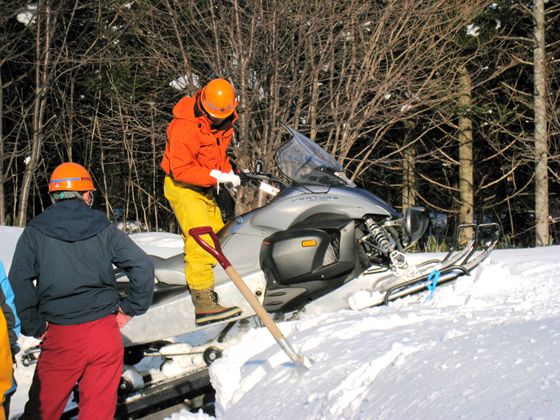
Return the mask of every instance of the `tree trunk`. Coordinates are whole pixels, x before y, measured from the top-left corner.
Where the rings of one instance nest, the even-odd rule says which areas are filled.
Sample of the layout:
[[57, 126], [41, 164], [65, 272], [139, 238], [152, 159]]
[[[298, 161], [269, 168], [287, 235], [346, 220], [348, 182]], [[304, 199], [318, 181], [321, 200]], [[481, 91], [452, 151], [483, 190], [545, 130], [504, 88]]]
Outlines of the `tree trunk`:
[[545, 41], [545, 23], [544, 0], [535, 0], [533, 10], [535, 26], [534, 71], [534, 98], [535, 126], [534, 130], [535, 144], [535, 215], [536, 219], [535, 234], [535, 246], [549, 246], [549, 205], [548, 182], [548, 141], [547, 118], [546, 56]]
[[[465, 66], [459, 66], [460, 86], [460, 90], [459, 104], [460, 108], [459, 121], [459, 132], [458, 136], [459, 144], [459, 179], [460, 201], [460, 215], [459, 219], [460, 223], [474, 223], [474, 198], [473, 175], [473, 150], [472, 123], [468, 111], [472, 103], [472, 82], [469, 73]], [[473, 234], [472, 228], [464, 230], [465, 239], [471, 239]]]
[[37, 5], [37, 18], [35, 46], [37, 63], [36, 62], [35, 81], [35, 95], [33, 107], [33, 121], [31, 145], [29, 155], [25, 157], [27, 161], [24, 172], [19, 197], [19, 201], [17, 221], [17, 226], [24, 226], [26, 223], [28, 205], [32, 182], [38, 166], [44, 140], [43, 135], [44, 115], [46, 103], [46, 95], [47, 83], [50, 61], [51, 25], [51, 12], [48, 0], [44, 5], [41, 1]]
[[408, 208], [414, 207], [416, 202], [416, 195], [415, 162], [416, 151], [413, 145], [409, 145], [407, 144], [411, 136], [412, 131], [416, 124], [412, 121], [407, 121], [405, 124], [406, 131], [403, 155], [403, 179], [402, 202], [402, 213]]
[[4, 128], [3, 123], [4, 117], [4, 100], [3, 102], [4, 93], [2, 77], [0, 71], [0, 225], [6, 225], [5, 191], [4, 186], [5, 181], [4, 170]]

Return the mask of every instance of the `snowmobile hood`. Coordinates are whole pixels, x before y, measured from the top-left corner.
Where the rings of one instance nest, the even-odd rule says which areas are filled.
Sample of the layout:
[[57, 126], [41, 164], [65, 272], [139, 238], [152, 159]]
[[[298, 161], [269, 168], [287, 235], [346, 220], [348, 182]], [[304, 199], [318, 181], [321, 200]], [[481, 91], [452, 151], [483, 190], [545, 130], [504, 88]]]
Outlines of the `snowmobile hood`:
[[50, 206], [41, 214], [32, 220], [28, 225], [33, 227], [49, 237], [68, 242], [74, 242], [87, 239], [97, 234], [107, 227], [110, 223], [104, 213], [92, 209], [80, 200], [73, 199], [62, 201]]

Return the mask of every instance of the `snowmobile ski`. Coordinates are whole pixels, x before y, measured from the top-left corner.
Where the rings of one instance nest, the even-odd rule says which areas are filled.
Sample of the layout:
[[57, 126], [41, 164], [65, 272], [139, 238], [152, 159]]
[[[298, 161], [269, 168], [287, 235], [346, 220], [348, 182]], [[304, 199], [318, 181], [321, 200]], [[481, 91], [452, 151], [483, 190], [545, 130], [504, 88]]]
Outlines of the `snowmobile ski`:
[[[428, 286], [427, 280], [431, 273], [435, 270], [439, 271], [438, 285], [450, 282], [463, 275], [467, 275], [483, 261], [489, 256], [499, 241], [501, 229], [497, 223], [479, 224], [463, 224], [458, 227], [458, 232], [457, 237], [460, 237], [460, 231], [467, 229], [473, 229], [474, 234], [472, 238], [461, 251], [457, 252], [452, 248], [442, 260], [435, 259], [423, 262], [416, 266], [422, 274], [412, 279], [398, 283], [391, 283], [387, 286], [378, 288], [378, 290], [385, 292], [383, 300], [383, 304], [387, 304], [391, 301], [425, 290]], [[481, 231], [486, 231], [484, 241], [481, 249], [477, 249], [477, 245], [481, 242]], [[477, 255], [474, 254], [479, 251]]]

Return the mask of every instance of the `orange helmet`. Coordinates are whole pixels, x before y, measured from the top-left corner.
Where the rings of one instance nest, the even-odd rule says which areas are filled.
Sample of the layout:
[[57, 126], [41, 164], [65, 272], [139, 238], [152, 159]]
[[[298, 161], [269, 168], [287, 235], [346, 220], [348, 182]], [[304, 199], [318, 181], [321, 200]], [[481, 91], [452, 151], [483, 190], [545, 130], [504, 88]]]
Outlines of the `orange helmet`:
[[201, 95], [201, 103], [207, 113], [214, 118], [224, 119], [231, 115], [234, 111], [238, 103], [235, 99], [235, 92], [230, 82], [224, 79], [214, 79], [207, 84], [203, 89]]
[[68, 162], [67, 163], [63, 163], [56, 167], [52, 173], [49, 184], [49, 193], [60, 191], [95, 191], [94, 185], [90, 174], [83, 166], [76, 163]]

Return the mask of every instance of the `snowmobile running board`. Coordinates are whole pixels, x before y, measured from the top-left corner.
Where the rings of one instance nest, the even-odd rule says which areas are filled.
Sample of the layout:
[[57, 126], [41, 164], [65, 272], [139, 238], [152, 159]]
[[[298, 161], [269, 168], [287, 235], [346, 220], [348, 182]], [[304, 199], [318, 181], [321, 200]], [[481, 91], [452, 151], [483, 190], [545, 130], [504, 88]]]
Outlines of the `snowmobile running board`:
[[[461, 251], [457, 251], [453, 247], [443, 259], [434, 259], [423, 262], [415, 266], [421, 274], [410, 280], [391, 282], [386, 286], [382, 283], [395, 277], [394, 273], [384, 276], [375, 282], [380, 285], [377, 289], [385, 293], [382, 304], [387, 304], [391, 301], [419, 292], [428, 288], [428, 280], [433, 271], [437, 270], [439, 277], [437, 284], [440, 285], [454, 280], [463, 275], [467, 275], [490, 255], [496, 246], [501, 236], [501, 227], [496, 223], [476, 224], [463, 224], [458, 226], [456, 237], [458, 243], [462, 230], [473, 229], [473, 236]], [[487, 231], [486, 238], [483, 243], [481, 239], [482, 231]], [[482, 247], [478, 250], [480, 241]], [[474, 254], [479, 251], [476, 257]]]

